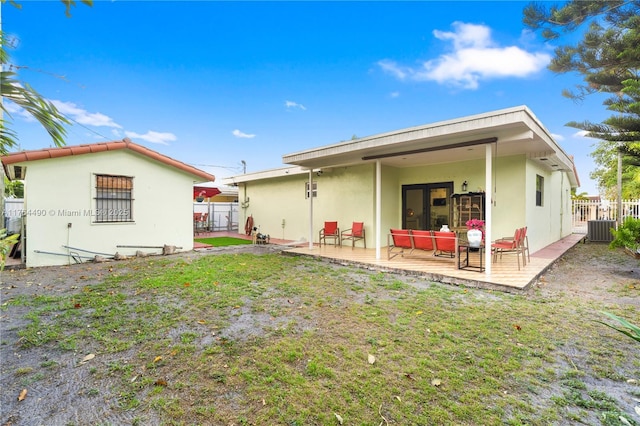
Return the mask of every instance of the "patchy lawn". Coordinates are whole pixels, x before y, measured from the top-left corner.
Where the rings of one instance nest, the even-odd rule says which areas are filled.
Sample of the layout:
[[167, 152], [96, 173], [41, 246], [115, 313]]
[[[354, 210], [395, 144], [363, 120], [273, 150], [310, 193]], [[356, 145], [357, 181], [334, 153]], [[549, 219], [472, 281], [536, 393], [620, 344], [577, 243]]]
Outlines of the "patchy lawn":
[[241, 245], [252, 244], [252, 240], [243, 239], [230, 237], [213, 237], [211, 238], [198, 238], [194, 239], [194, 241], [209, 245], [215, 247], [219, 247], [237, 245]]
[[[448, 425], [535, 425], [564, 424], [640, 425], [640, 344], [600, 323], [603, 309], [640, 324], [640, 273], [636, 261], [595, 244], [574, 247], [528, 294], [516, 295], [437, 284], [411, 277], [345, 267], [305, 258], [249, 253], [202, 255], [193, 253], [109, 263], [5, 272], [2, 277], [1, 346], [2, 425], [67, 424], [356, 425]], [[585, 298], [574, 283], [564, 290], [560, 281], [576, 275], [570, 256], [616, 266], [602, 275], [589, 275], [600, 291]]]

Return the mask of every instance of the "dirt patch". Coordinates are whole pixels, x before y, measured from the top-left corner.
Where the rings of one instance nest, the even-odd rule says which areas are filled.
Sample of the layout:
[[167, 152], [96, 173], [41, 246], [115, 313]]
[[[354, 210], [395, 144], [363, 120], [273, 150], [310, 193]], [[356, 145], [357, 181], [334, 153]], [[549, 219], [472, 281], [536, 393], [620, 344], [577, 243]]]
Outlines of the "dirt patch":
[[[135, 356], [134, 349], [100, 357], [100, 361], [82, 362], [92, 348], [83, 348], [83, 353], [71, 351], [51, 353], [46, 345], [27, 349], [21, 348], [18, 333], [32, 320], [25, 318], [29, 308], [13, 304], [7, 306], [7, 301], [24, 296], [52, 296], [78, 293], [88, 285], [99, 283], [116, 270], [122, 274], [135, 270], [140, 266], [158, 259], [174, 262], [193, 259], [204, 254], [229, 253], [249, 253], [262, 254], [280, 251], [282, 247], [272, 245], [268, 246], [243, 246], [210, 249], [199, 252], [182, 253], [164, 257], [126, 260], [122, 262], [92, 263], [59, 267], [48, 267], [4, 272], [0, 286], [1, 305], [0, 318], [1, 335], [0, 346], [0, 385], [2, 389], [0, 425], [74, 424], [79, 425], [102, 424], [162, 424], [162, 418], [154, 417], [153, 410], [146, 410], [144, 421], [135, 417], [134, 410], [126, 410], [126, 395], [118, 394], [116, 380], [107, 376], [95, 377], [96, 371], [107, 371], [114, 368], [130, 368], [128, 360]], [[611, 251], [603, 244], [578, 244], [557, 261], [541, 278], [527, 295], [533, 298], [565, 298], [589, 299], [607, 304], [640, 306], [640, 262], [630, 256]], [[246, 309], [239, 312], [229, 327], [220, 333], [250, 334], [261, 330], [255, 325], [261, 321]], [[22, 389], [28, 389], [28, 399], [19, 403], [17, 399]], [[602, 390], [615, 395], [620, 393], [613, 381], [610, 388]], [[405, 281], [419, 287], [424, 284], [414, 277]]]
[[626, 304], [639, 306], [640, 284], [640, 260], [618, 250], [610, 250], [607, 244], [597, 243], [579, 243], [555, 262], [552, 266], [540, 279], [534, 288], [538, 290], [540, 294], [554, 296], [562, 295], [575, 298], [594, 300], [609, 304]]

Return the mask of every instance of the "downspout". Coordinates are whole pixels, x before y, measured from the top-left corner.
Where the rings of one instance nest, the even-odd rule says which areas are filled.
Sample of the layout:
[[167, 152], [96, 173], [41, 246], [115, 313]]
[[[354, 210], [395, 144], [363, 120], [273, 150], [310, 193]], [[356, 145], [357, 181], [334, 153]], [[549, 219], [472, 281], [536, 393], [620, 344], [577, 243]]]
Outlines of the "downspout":
[[381, 239], [382, 235], [381, 230], [381, 168], [381, 161], [377, 159], [376, 164], [376, 191], [375, 189], [376, 197], [376, 215], [375, 224], [376, 232], [375, 230], [376, 246], [376, 259], [379, 260], [381, 259]]
[[560, 238], [562, 238], [564, 234], [563, 233], [563, 229], [564, 229], [563, 225], [565, 208], [564, 199], [564, 177], [565, 173], [561, 171], [561, 177], [560, 198]]
[[309, 200], [309, 242], [308, 246], [309, 250], [313, 250], [313, 169], [309, 169], [309, 190], [308, 194]]
[[484, 253], [485, 271], [486, 276], [491, 276], [492, 258], [491, 253], [492, 231], [492, 211], [494, 203], [494, 195], [492, 176], [493, 166], [492, 162], [493, 144], [485, 144], [485, 184], [486, 192], [489, 196], [489, 202], [485, 201], [486, 204], [485, 209], [485, 249]]

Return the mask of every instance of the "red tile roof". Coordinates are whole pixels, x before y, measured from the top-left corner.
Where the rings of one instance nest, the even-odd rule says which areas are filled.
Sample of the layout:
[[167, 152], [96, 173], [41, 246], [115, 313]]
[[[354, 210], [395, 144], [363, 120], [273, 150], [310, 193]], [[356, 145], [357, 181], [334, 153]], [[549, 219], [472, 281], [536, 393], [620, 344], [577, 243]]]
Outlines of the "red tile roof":
[[71, 146], [66, 146], [55, 148], [51, 148], [10, 153], [0, 158], [6, 173], [9, 177], [7, 166], [11, 164], [76, 155], [79, 155], [124, 149], [128, 149], [152, 159], [198, 177], [205, 181], [215, 181], [215, 176], [189, 165], [132, 142], [127, 137], [121, 141], [115, 141], [100, 143]]

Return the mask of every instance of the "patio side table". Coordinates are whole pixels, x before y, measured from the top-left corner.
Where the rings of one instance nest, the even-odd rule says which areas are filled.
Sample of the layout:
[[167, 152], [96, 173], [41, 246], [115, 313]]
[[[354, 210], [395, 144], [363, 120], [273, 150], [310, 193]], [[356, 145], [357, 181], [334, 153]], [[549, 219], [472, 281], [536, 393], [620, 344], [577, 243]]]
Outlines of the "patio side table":
[[[458, 269], [466, 269], [473, 270], [478, 272], [482, 272], [486, 269], [483, 265], [483, 260], [485, 247], [486, 246], [482, 245], [478, 248], [474, 248], [470, 247], [468, 243], [463, 243], [459, 245], [458, 264]], [[478, 264], [472, 264], [470, 261], [471, 253], [477, 253]], [[476, 256], [473, 254], [473, 260], [476, 260]]]

